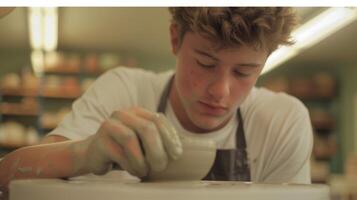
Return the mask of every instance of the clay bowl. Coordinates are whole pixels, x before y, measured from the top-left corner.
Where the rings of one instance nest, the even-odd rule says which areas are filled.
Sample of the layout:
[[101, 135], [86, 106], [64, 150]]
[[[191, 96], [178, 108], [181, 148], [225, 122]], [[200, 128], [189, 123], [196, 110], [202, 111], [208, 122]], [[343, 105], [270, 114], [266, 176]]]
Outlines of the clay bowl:
[[178, 160], [170, 161], [167, 167], [164, 171], [158, 172], [151, 171], [144, 181], [181, 181], [200, 180], [206, 176], [211, 168], [214, 162], [216, 154], [216, 146], [214, 142], [210, 140], [193, 138], [186, 138], [181, 139], [183, 146], [183, 152], [182, 156]]

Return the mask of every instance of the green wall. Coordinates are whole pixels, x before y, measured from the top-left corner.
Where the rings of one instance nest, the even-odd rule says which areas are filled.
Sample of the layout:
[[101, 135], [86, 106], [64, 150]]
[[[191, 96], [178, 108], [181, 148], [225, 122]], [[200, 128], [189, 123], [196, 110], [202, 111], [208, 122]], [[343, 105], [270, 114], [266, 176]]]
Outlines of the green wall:
[[354, 96], [357, 95], [357, 64], [346, 64], [347, 66], [343, 69], [341, 69], [341, 85], [344, 87], [341, 87], [341, 103], [344, 107], [341, 107], [341, 120], [342, 140], [343, 145], [342, 147], [345, 158], [350, 153], [357, 150], [357, 144], [354, 144], [357, 138], [355, 138], [357, 133], [354, 133], [354, 127], [357, 123], [357, 119], [355, 118], [356, 114], [354, 112]]
[[5, 74], [11, 72], [17, 72], [23, 67], [30, 66], [30, 55], [29, 51], [24, 50], [10, 49], [1, 49], [0, 52], [0, 78]]

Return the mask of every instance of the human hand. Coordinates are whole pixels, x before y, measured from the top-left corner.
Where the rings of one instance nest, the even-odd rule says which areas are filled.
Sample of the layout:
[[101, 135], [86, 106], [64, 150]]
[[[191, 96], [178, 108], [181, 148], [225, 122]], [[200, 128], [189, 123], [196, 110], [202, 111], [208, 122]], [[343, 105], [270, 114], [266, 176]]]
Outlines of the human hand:
[[105, 174], [111, 167], [112, 163], [116, 163], [131, 174], [140, 177], [146, 176], [151, 170], [156, 172], [164, 170], [167, 166], [169, 161], [178, 159], [182, 154], [182, 145], [179, 137], [173, 126], [163, 114], [151, 112], [142, 108], [136, 107], [126, 110], [117, 111], [112, 114], [111, 118], [103, 122], [96, 134], [83, 141], [86, 147], [84, 163], [86, 170], [98, 174]]

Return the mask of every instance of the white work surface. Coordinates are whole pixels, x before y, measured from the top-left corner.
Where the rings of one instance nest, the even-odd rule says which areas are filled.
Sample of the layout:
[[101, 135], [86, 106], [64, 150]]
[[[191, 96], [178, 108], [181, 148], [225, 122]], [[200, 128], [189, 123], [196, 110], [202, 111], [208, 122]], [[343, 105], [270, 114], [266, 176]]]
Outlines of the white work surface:
[[49, 179], [16, 180], [10, 183], [10, 200], [27, 200], [31, 199], [38, 200], [76, 200], [80, 199], [91, 200], [95, 200], [99, 199], [104, 200], [164, 200], [233, 200], [300, 200], [326, 200], [330, 199], [330, 194], [329, 187], [325, 185], [275, 184], [259, 184], [244, 182], [227, 182], [205, 181], [150, 182], [144, 183], [140, 182], [136, 179], [124, 177], [120, 175], [113, 173], [106, 176], [88, 176], [75, 178], [71, 180]]

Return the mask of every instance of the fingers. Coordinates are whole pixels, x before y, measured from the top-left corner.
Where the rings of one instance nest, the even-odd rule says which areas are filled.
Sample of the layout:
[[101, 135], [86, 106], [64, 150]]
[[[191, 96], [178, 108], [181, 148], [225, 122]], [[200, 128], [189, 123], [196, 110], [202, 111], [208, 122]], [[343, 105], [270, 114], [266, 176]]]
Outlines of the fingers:
[[[127, 171], [128, 172], [133, 175], [138, 175], [138, 173], [136, 173], [130, 165], [124, 152], [122, 148], [116, 144], [113, 140], [108, 139], [105, 143], [104, 145], [105, 145], [106, 150], [105, 152], [108, 157], [110, 161], [113, 161], [120, 165], [122, 169]], [[108, 165], [110, 164], [109, 162]]]
[[[129, 172], [134, 175], [141, 177], [146, 176], [148, 172], [147, 168], [148, 168], [139, 144], [138, 139], [135, 133], [131, 129], [127, 127], [117, 120], [112, 119], [107, 123], [110, 123], [107, 129], [111, 134], [108, 135], [120, 146], [115, 145], [110, 149], [112, 153], [111, 158], [115, 161], [120, 164], [121, 167]], [[117, 154], [124, 155], [125, 159], [115, 156]], [[117, 160], [113, 159], [116, 158]]]
[[133, 111], [139, 116], [149, 120], [153, 121], [159, 130], [164, 147], [171, 159], [175, 160], [179, 158], [182, 154], [183, 151], [181, 142], [179, 137], [175, 129], [168, 120], [162, 113], [154, 113], [149, 111], [142, 108], [135, 108]]
[[127, 162], [125, 156], [120, 147], [111, 140], [108, 135], [102, 134], [105, 129], [101, 127], [98, 134], [90, 137], [83, 142], [92, 141], [88, 149], [87, 154], [88, 157], [86, 165], [90, 172], [98, 175], [102, 175], [106, 173], [110, 170], [112, 162], [116, 162], [125, 168], [129, 171]]
[[[154, 113], [142, 108], [134, 108], [124, 111], [118, 111], [112, 114], [112, 118], [110, 121], [112, 124], [110, 132], [111, 132], [110, 136], [119, 144], [126, 157], [128, 163], [126, 167], [122, 166], [122, 167], [132, 171], [132, 174], [142, 177], [147, 175], [149, 168], [154, 171], [162, 171], [167, 167], [168, 161], [168, 156], [174, 160], [178, 159], [182, 153], [182, 145], [179, 137], [175, 129], [163, 114]], [[141, 148], [139, 142], [142, 141], [143, 148]]]
[[176, 160], [182, 155], [183, 151], [182, 144], [179, 136], [175, 129], [168, 120], [165, 116], [164, 114], [160, 113], [159, 115], [158, 122], [158, 126], [162, 128], [160, 129], [163, 131], [160, 132], [164, 142], [165, 147], [167, 151], [170, 155], [173, 160]]
[[145, 156], [149, 165], [151, 170], [156, 171], [161, 171], [165, 169], [168, 163], [168, 158], [162, 143], [161, 137], [157, 128], [154, 122], [138, 116], [133, 113], [129, 111], [117, 111], [114, 115], [119, 121], [129, 128], [135, 131], [135, 132], [139, 137], [143, 145], [145, 152]]

